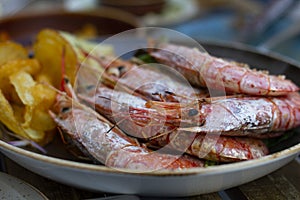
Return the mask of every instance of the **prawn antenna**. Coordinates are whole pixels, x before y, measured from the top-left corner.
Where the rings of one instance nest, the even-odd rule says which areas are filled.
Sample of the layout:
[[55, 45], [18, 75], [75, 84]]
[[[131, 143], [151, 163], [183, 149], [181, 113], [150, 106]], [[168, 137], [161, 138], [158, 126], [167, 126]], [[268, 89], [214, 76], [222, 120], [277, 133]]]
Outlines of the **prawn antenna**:
[[110, 128], [106, 133], [110, 133], [108, 132], [112, 131], [112, 128], [113, 130], [116, 126], [116, 124], [113, 124]]

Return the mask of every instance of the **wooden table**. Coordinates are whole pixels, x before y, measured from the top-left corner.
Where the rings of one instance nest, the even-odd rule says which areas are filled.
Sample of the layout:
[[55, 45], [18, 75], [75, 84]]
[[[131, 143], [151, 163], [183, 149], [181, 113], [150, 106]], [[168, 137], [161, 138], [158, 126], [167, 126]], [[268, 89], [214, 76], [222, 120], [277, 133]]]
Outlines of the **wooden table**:
[[[240, 186], [226, 190], [192, 197], [182, 198], [185, 199], [190, 199], [194, 200], [198, 199], [217, 200], [226, 200], [237, 199], [241, 200], [245, 199], [256, 200], [280, 200], [289, 199], [300, 200], [300, 156], [287, 165], [276, 171], [268, 175], [256, 180]], [[50, 199], [60, 200], [63, 199], [86, 199], [117, 196], [115, 194], [101, 193], [96, 193], [75, 188], [44, 178], [25, 169], [8, 158], [0, 154], [1, 170], [7, 173], [27, 182], [35, 187], [43, 193]], [[154, 199], [156, 198], [136, 197], [136, 199]]]

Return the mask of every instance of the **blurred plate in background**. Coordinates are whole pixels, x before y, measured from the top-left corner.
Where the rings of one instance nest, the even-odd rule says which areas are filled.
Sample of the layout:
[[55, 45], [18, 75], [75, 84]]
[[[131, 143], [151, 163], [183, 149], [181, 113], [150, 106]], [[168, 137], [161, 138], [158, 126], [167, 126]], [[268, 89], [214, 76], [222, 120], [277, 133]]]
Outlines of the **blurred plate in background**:
[[21, 180], [7, 174], [0, 172], [0, 195], [1, 199], [12, 199], [27, 200], [31, 199], [40, 200], [44, 200], [48, 199], [48, 198], [35, 188], [27, 183]]
[[84, 35], [88, 37], [95, 37], [114, 34], [127, 30], [138, 27], [141, 25], [137, 18], [129, 13], [115, 9], [102, 7], [91, 11], [78, 11], [74, 12], [61, 10], [55, 10], [40, 12], [24, 13], [0, 19], [0, 40], [11, 39], [24, 44], [29, 41], [32, 41], [37, 33], [44, 28], [51, 28], [78, 34]]

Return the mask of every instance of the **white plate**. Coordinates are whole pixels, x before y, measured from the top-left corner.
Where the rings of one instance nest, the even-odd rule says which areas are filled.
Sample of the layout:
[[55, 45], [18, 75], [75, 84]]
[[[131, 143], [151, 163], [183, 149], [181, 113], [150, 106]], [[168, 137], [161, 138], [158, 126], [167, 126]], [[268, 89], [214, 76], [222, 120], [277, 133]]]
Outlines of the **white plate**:
[[[124, 194], [133, 194], [155, 196], [188, 196], [219, 191], [246, 183], [270, 173], [285, 165], [294, 159], [300, 153], [300, 127], [295, 131], [299, 132], [294, 137], [281, 143], [271, 150], [272, 154], [259, 159], [205, 168], [197, 168], [182, 170], [141, 173], [136, 173], [135, 171], [127, 172], [118, 171], [104, 166], [83, 163], [69, 160], [69, 157], [64, 154], [58, 139], [48, 146], [49, 156], [39, 154], [10, 145], [0, 140], [0, 150], [7, 156], [19, 164], [36, 173], [53, 180], [80, 188], [96, 191]], [[283, 73], [300, 85], [299, 81], [300, 68], [297, 66], [274, 56], [258, 53], [253, 50], [242, 47], [230, 46], [224, 46], [216, 44], [205, 45], [207, 50], [218, 56], [233, 58], [238, 61], [243, 61], [259, 68], [261, 66], [267, 66], [271, 73]]]
[[42, 194], [42, 193], [32, 186], [25, 182], [21, 180], [7, 174], [0, 172], [0, 195], [1, 199], [10, 199], [29, 200], [33, 199], [38, 200], [44, 200], [48, 198]]
[[213, 192], [236, 186], [256, 179], [272, 172], [288, 163], [294, 159], [300, 150], [300, 144], [279, 152], [259, 159], [220, 166], [214, 166], [207, 168], [197, 168], [178, 171], [169, 171], [139, 174], [132, 172], [124, 172], [118, 171], [102, 166], [69, 161], [52, 157], [42, 155], [18, 148], [10, 145], [0, 140], [0, 148], [4, 154], [19, 164], [32, 171], [43, 176], [56, 181], [77, 187], [90, 190], [124, 194], [134, 194], [154, 196], [188, 196]]

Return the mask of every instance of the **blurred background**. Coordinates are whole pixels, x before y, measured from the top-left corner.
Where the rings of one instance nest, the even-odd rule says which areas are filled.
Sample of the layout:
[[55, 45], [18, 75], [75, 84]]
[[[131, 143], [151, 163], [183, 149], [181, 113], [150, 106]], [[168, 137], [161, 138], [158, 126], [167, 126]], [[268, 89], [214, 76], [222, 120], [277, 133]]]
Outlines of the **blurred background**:
[[[91, 16], [96, 18], [103, 12], [102, 8], [110, 7], [114, 10], [121, 10], [121, 13], [115, 13], [114, 18], [118, 18], [130, 24], [127, 28], [143, 26], [156, 26], [170, 28], [176, 30], [201, 41], [234, 42], [242, 43], [256, 47], [264, 50], [270, 50], [300, 62], [300, 1], [296, 0], [184, 0], [114, 0], [54, 0], [50, 1], [40, 0], [0, 0], [0, 39], [3, 40], [14, 37], [13, 32], [18, 32], [24, 35], [31, 29], [34, 29], [35, 23], [39, 18], [39, 14], [45, 15], [52, 12], [84, 12]], [[43, 24], [45, 26], [55, 26], [54, 23], [63, 23], [55, 28], [70, 26], [75, 23], [82, 25], [76, 27], [77, 30], [70, 30], [77, 34], [89, 37], [97, 37], [102, 34], [100, 29], [105, 29], [104, 24], [101, 28], [89, 18], [87, 21], [80, 21], [78, 17], [71, 21], [63, 21], [67, 17], [61, 16], [62, 20], [56, 18], [47, 25], [47, 23]], [[14, 24], [16, 19], [27, 17], [29, 15], [35, 15], [24, 23]], [[109, 23], [106, 27], [117, 27], [119, 24]], [[114, 32], [121, 31], [127, 27], [120, 29], [115, 29]], [[26, 23], [32, 24], [31, 28]], [[20, 31], [26, 29], [27, 31]]]

